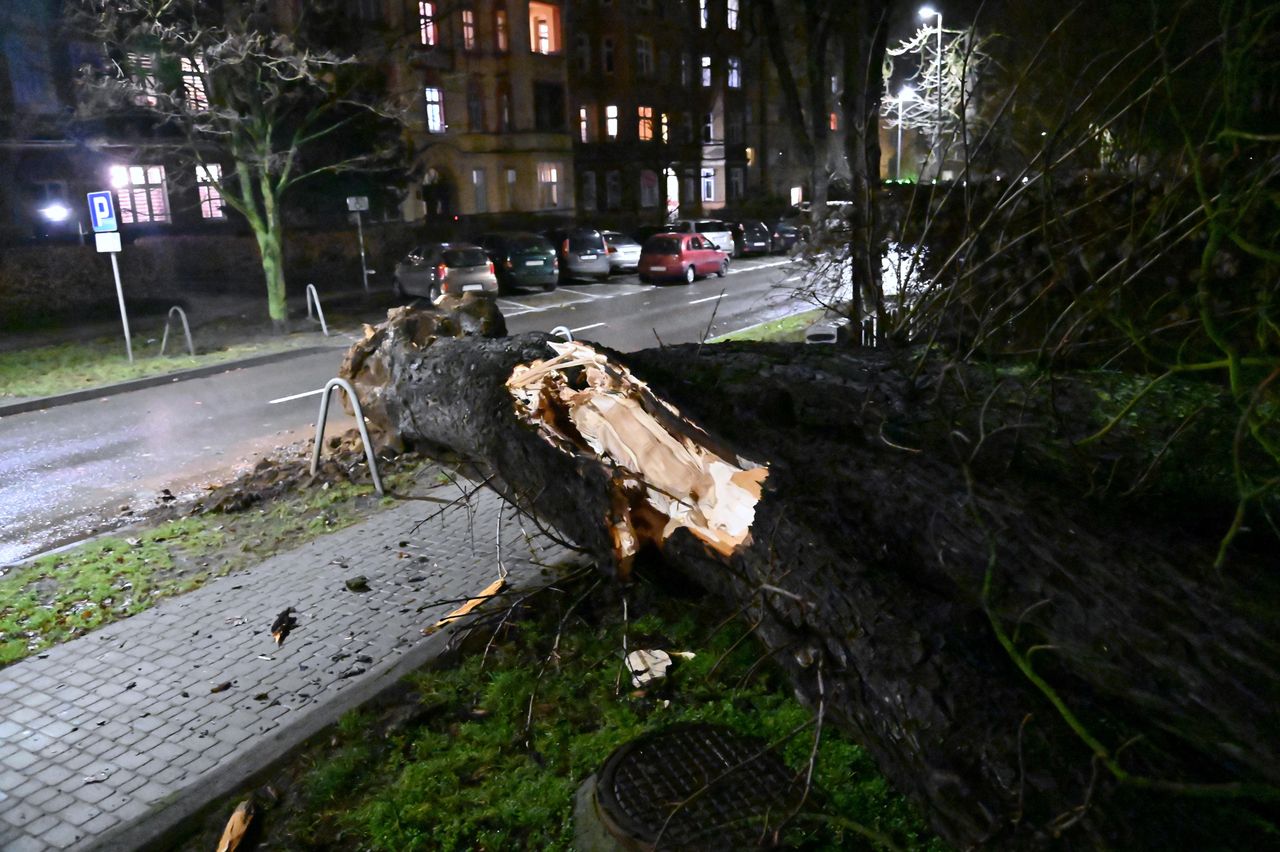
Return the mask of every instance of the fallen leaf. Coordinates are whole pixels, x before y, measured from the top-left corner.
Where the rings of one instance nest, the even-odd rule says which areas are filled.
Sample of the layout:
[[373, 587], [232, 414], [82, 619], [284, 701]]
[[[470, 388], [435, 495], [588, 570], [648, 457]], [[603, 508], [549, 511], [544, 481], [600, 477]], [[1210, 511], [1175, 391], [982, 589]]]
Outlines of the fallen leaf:
[[232, 685], [231, 680], [226, 682], [223, 682], [212, 687], [210, 691], [213, 694], [220, 693], [229, 689]]
[[227, 823], [217, 848], [217, 852], [233, 852], [240, 844], [254, 816], [254, 807], [251, 800], [246, 799], [237, 805]]
[[288, 607], [279, 614], [273, 623], [270, 629], [271, 634], [276, 642], [277, 646], [281, 645], [284, 640], [293, 628], [297, 626], [297, 620], [293, 615], [294, 611], [292, 607]]

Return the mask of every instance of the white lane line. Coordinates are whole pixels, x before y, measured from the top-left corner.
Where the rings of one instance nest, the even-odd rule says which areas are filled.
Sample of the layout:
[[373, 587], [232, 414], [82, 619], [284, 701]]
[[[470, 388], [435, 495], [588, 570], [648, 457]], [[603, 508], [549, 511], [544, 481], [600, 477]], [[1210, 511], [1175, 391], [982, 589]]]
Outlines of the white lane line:
[[571, 332], [576, 333], [600, 327], [606, 326], [608, 323], [602, 322], [597, 323], [575, 328], [570, 329]]
[[266, 404], [277, 404], [324, 393], [324, 388], [313, 390], [271, 400]]
[[690, 305], [694, 305], [702, 303], [721, 299], [726, 294], [722, 292], [722, 293], [712, 296], [690, 301], [687, 303]]
[[543, 308], [538, 308], [508, 299], [498, 299], [497, 301], [500, 306], [511, 305], [526, 312], [541, 310]]
[[608, 296], [591, 293], [583, 290], [576, 289], [567, 286], [561, 287], [559, 289], [595, 300], [595, 299], [608, 298]]

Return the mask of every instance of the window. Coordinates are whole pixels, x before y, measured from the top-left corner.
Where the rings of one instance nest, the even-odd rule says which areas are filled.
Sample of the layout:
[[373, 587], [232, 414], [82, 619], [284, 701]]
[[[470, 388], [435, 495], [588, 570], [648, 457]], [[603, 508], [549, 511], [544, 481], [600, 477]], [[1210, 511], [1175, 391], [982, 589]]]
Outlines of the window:
[[670, 142], [669, 125], [669, 115], [666, 113], [662, 113], [660, 119], [660, 128], [661, 140], [664, 144]]
[[471, 181], [473, 189], [474, 203], [474, 213], [484, 213], [488, 211], [487, 198], [487, 192], [486, 171], [482, 168], [475, 168], [471, 170]]
[[659, 179], [656, 172], [649, 170], [641, 170], [640, 175], [640, 207], [656, 207], [659, 203]]
[[435, 16], [435, 2], [418, 2], [420, 39], [422, 45], [430, 47], [436, 46], [438, 42], [438, 34]]
[[575, 36], [575, 55], [578, 71], [585, 74], [590, 72], [591, 55], [590, 41], [587, 35], [580, 33]]
[[612, 74], [614, 71], [614, 43], [612, 38], [605, 37], [602, 41], [601, 55], [602, 57], [602, 69], [605, 74]]
[[119, 220], [123, 224], [155, 222], [170, 222], [170, 216], [168, 206], [164, 167], [159, 165], [131, 166], [114, 165], [110, 168], [109, 179], [112, 187], [116, 190]]
[[468, 79], [467, 92], [468, 121], [471, 132], [484, 132], [486, 129], [483, 91], [480, 79], [476, 77]]
[[431, 133], [443, 133], [446, 129], [441, 89], [433, 87], [426, 87], [424, 93], [427, 131]]
[[509, 82], [502, 80], [498, 84], [497, 90], [498, 112], [498, 132], [509, 132], [512, 128], [511, 97]]
[[506, 206], [508, 210], [515, 210], [516, 193], [518, 176], [515, 168], [508, 167], [506, 170]]
[[[0, 53], [7, 53], [7, 70], [14, 103], [43, 112], [56, 112], [60, 107], [55, 82], [55, 73], [50, 40], [31, 34], [22, 34], [17, 26], [12, 28], [18, 32], [10, 32], [7, 19], [0, 34]], [[84, 51], [77, 49], [77, 43], [71, 45], [73, 68], [80, 67], [75, 53]], [[103, 62], [90, 59], [88, 63], [96, 69], [103, 66]], [[102, 49], [100, 44], [95, 47], [100, 53]]]
[[560, 190], [560, 176], [561, 170], [558, 163], [539, 163], [537, 170], [538, 182], [539, 204], [542, 209], [559, 208]]
[[651, 39], [645, 36], [637, 36], [636, 45], [637, 73], [646, 77], [652, 75], [654, 71], [654, 63], [653, 44]]
[[731, 144], [740, 144], [744, 141], [745, 135], [745, 126], [742, 114], [738, 113], [730, 113], [726, 119], [726, 132], [727, 142]]
[[558, 6], [534, 0], [529, 5], [530, 52], [545, 54], [554, 54], [561, 52], [560, 35], [560, 11]]
[[831, 75], [830, 79], [831, 83], [831, 92], [834, 94], [838, 94], [839, 90], [838, 83], [838, 79], [837, 75]]
[[705, 202], [710, 202], [715, 200], [716, 177], [716, 170], [713, 168], [703, 168], [701, 171], [701, 199]]
[[217, 164], [210, 164], [206, 166], [196, 165], [196, 177], [199, 196], [201, 215], [203, 219], [221, 219], [225, 218], [222, 198], [219, 187], [221, 179], [221, 166]]
[[606, 108], [606, 135], [611, 140], [616, 140], [618, 133], [618, 106], [609, 104]]
[[615, 210], [621, 208], [621, 176], [619, 171], [614, 170], [606, 173], [606, 209]]
[[127, 53], [127, 61], [134, 86], [138, 89], [134, 97], [134, 102], [140, 106], [156, 106], [158, 102], [158, 84], [154, 64], [154, 58], [151, 54]]
[[680, 141], [686, 143], [691, 143], [694, 141], [693, 120], [691, 113], [686, 112], [681, 114], [681, 136]]
[[704, 87], [710, 87], [712, 83], [712, 76], [711, 57], [704, 54], [701, 58], [701, 85]]
[[728, 88], [741, 88], [741, 60], [736, 57], [728, 57]]
[[584, 106], [579, 108], [578, 112], [579, 132], [580, 141], [586, 143], [590, 141], [588, 111], [587, 107]]
[[596, 176], [594, 171], [584, 171], [582, 174], [582, 191], [581, 196], [583, 209], [589, 211], [595, 211], [597, 204], [597, 195]]
[[182, 58], [180, 63], [183, 88], [185, 102], [188, 109], [201, 112], [208, 110], [209, 104], [204, 78], [205, 69], [202, 57], [197, 56], [190, 58]]
[[638, 138], [642, 141], [649, 141], [653, 139], [653, 111], [652, 107], [644, 106], [638, 107]]
[[509, 37], [507, 13], [505, 9], [499, 9], [494, 11], [494, 20], [495, 46], [498, 53], [507, 53], [509, 49]]
[[562, 131], [566, 129], [565, 91], [562, 85], [552, 83], [534, 82], [533, 87], [535, 129], [539, 131]]
[[475, 13], [473, 9], [463, 9], [461, 13], [462, 23], [463, 49], [469, 51], [474, 50], [476, 45]]
[[727, 0], [726, 9], [726, 25], [729, 30], [738, 30], [739, 14], [739, 0]]
[[836, 132], [839, 128], [838, 114], [834, 111], [829, 113], [829, 129]]
[[735, 167], [730, 169], [729, 178], [729, 200], [739, 200], [745, 196], [744, 172], [741, 167]]
[[715, 139], [715, 122], [713, 113], [705, 113], [704, 117], [702, 135], [702, 142], [709, 143]]
[[682, 53], [680, 60], [680, 82], [682, 86], [689, 86], [691, 82], [691, 56], [687, 53]]
[[701, 29], [705, 29], [708, 27], [709, 19], [708, 0], [699, 0], [699, 21]]

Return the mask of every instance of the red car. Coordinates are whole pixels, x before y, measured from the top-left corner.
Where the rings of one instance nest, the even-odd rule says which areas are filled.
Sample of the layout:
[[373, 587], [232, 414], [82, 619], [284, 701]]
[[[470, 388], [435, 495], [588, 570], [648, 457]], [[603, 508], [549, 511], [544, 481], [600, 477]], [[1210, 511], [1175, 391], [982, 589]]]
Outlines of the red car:
[[696, 234], [660, 233], [649, 237], [643, 245], [638, 268], [640, 281], [647, 283], [654, 280], [681, 279], [686, 283], [692, 283], [697, 277], [715, 274], [721, 277], [726, 275], [729, 263], [728, 255], [702, 236]]

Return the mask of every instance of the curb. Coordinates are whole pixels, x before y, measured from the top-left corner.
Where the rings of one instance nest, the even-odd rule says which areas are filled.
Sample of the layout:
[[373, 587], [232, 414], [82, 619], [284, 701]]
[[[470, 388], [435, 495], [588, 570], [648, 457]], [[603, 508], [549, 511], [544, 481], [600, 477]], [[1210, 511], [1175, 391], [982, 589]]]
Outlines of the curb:
[[0, 405], [0, 417], [13, 415], [71, 404], [132, 391], [145, 389], [171, 383], [210, 376], [243, 368], [258, 366], [339, 348], [335, 345], [317, 345], [261, 355], [169, 373], [164, 373], [118, 383]]

